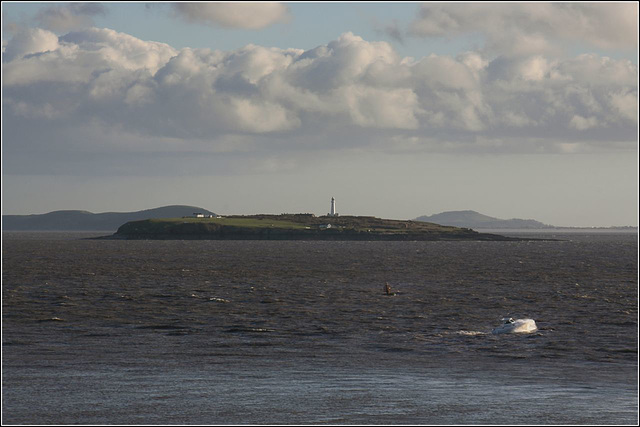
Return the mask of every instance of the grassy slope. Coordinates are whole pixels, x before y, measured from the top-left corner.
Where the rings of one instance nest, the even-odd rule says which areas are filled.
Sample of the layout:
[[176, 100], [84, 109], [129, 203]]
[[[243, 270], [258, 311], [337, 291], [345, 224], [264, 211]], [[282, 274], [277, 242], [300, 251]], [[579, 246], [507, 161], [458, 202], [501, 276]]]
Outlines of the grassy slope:
[[245, 227], [254, 228], [262, 228], [267, 227], [289, 229], [304, 229], [306, 228], [304, 224], [283, 220], [272, 220], [261, 218], [243, 217], [223, 217], [221, 218], [177, 218], [155, 219], [147, 220], [153, 224], [172, 224], [174, 225], [187, 223], [208, 224], [215, 224], [223, 226]]
[[422, 222], [392, 220], [361, 216], [317, 217], [310, 215], [283, 214], [277, 215], [230, 216], [219, 218], [176, 218], [154, 219], [130, 222], [122, 226], [118, 233], [126, 235], [147, 234], [153, 235], [164, 234], [199, 234], [218, 233], [225, 230], [229, 232], [241, 232], [245, 230], [252, 234], [262, 231], [287, 232], [287, 231], [317, 234], [323, 225], [331, 224], [330, 234], [338, 233], [379, 235], [426, 234], [467, 235], [476, 233], [471, 230]]

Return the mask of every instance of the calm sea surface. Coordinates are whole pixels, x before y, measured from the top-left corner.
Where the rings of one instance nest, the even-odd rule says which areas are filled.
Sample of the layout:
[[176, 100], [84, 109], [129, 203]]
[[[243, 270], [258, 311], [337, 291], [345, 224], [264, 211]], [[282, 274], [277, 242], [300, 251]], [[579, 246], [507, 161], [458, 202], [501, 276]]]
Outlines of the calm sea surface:
[[[321, 424], [549, 424], [637, 424], [638, 415], [638, 234], [570, 234], [554, 236], [564, 241], [512, 242], [111, 241], [85, 240], [82, 233], [3, 233], [2, 251], [2, 422], [9, 424], [139, 424]], [[525, 335], [491, 335], [504, 316], [535, 319], [540, 331]], [[385, 281], [400, 293], [392, 297], [383, 295]]]

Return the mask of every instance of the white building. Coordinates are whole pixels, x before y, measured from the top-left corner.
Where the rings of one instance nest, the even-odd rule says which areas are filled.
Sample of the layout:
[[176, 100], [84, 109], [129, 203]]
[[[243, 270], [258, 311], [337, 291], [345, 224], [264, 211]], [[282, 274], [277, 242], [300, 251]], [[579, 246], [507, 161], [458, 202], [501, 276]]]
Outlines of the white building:
[[335, 198], [332, 197], [331, 200], [331, 204], [330, 213], [326, 216], [332, 216], [330, 217], [338, 216], [338, 213], [336, 212], [335, 205]]

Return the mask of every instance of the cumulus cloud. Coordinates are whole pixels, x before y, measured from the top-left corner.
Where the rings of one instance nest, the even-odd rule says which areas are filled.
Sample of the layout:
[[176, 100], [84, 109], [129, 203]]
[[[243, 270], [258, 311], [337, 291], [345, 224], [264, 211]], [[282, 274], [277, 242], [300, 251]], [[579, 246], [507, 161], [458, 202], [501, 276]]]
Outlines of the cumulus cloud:
[[387, 144], [390, 149], [454, 150], [457, 143], [478, 150], [530, 152], [549, 151], [567, 152], [566, 147], [608, 146], [622, 142], [633, 146], [637, 138], [637, 67], [629, 61], [589, 55], [560, 60], [539, 54], [489, 58], [477, 52], [466, 52], [457, 56], [433, 55], [418, 59], [401, 58], [388, 43], [367, 41], [350, 32], [314, 49], [282, 49], [251, 45], [232, 51], [185, 48], [178, 50], [162, 43], [145, 41], [112, 30], [92, 28], [60, 36], [41, 29], [24, 30], [7, 42], [3, 66], [4, 144], [10, 148], [26, 139], [32, 144], [51, 144], [49, 136], [53, 128], [62, 135], [55, 141], [77, 140], [80, 128], [94, 127], [112, 136], [99, 142], [119, 147], [127, 140], [150, 145], [138, 149], [153, 149], [159, 140], [182, 150], [192, 147], [231, 150], [236, 136], [244, 141], [237, 149], [271, 144], [281, 150], [297, 150], [302, 146], [317, 149]]
[[523, 55], [553, 51], [557, 48], [558, 41], [584, 43], [599, 48], [636, 49], [638, 40], [637, 27], [638, 5], [634, 3], [507, 3], [503, 4], [463, 3], [430, 3], [422, 5], [418, 17], [410, 24], [410, 34], [427, 37], [452, 37], [469, 34], [478, 34], [485, 38], [487, 50], [501, 54], [519, 54]]
[[15, 32], [11, 40], [12, 41], [3, 47], [3, 60], [8, 61], [30, 54], [48, 52], [57, 50], [59, 46], [58, 42], [58, 38], [53, 32], [38, 28], [28, 28], [24, 27]]
[[189, 22], [223, 27], [226, 28], [235, 28], [257, 30], [288, 20], [289, 16], [287, 7], [280, 3], [258, 2], [260, 3], [229, 3], [225, 2], [213, 3], [193, 3], [182, 2], [173, 4], [173, 8], [176, 14]]
[[[126, 78], [137, 78], [130, 72], [139, 72], [143, 70], [153, 74], [178, 52], [164, 43], [146, 42], [125, 34], [106, 29], [91, 28], [86, 30], [69, 33], [61, 37], [43, 29], [25, 29], [16, 34], [7, 44], [3, 58], [4, 62], [3, 76], [5, 88], [20, 85], [69, 82], [82, 83], [94, 85], [107, 79], [100, 75], [107, 72], [127, 71]], [[108, 84], [114, 84], [111, 79]]]

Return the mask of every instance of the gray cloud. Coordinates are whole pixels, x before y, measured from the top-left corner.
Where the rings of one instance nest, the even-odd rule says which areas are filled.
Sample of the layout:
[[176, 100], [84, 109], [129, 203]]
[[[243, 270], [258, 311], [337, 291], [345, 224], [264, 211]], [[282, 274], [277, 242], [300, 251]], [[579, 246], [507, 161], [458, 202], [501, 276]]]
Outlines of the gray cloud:
[[213, 3], [193, 3], [181, 2], [172, 4], [175, 14], [189, 22], [228, 28], [235, 28], [257, 30], [288, 20], [289, 16], [287, 7], [280, 3], [273, 3], [269, 2], [259, 3], [227, 3], [223, 2]]
[[504, 54], [528, 54], [550, 52], [557, 50], [559, 42], [579, 42], [600, 48], [636, 49], [638, 40], [637, 27], [638, 3], [506, 3], [502, 4], [464, 3], [429, 3], [421, 6], [419, 16], [410, 24], [410, 34], [427, 37], [453, 37], [461, 35], [478, 33], [486, 39], [486, 47], [489, 51]]
[[35, 20], [41, 28], [57, 32], [63, 32], [83, 28], [91, 27], [93, 24], [93, 17], [99, 15], [105, 16], [106, 12], [105, 7], [99, 3], [68, 3], [70, 4], [51, 6], [42, 10], [35, 16]]
[[374, 27], [377, 34], [385, 35], [396, 41], [401, 44], [404, 44], [405, 40], [404, 32], [401, 26], [397, 20], [394, 20], [384, 25], [374, 21]]

